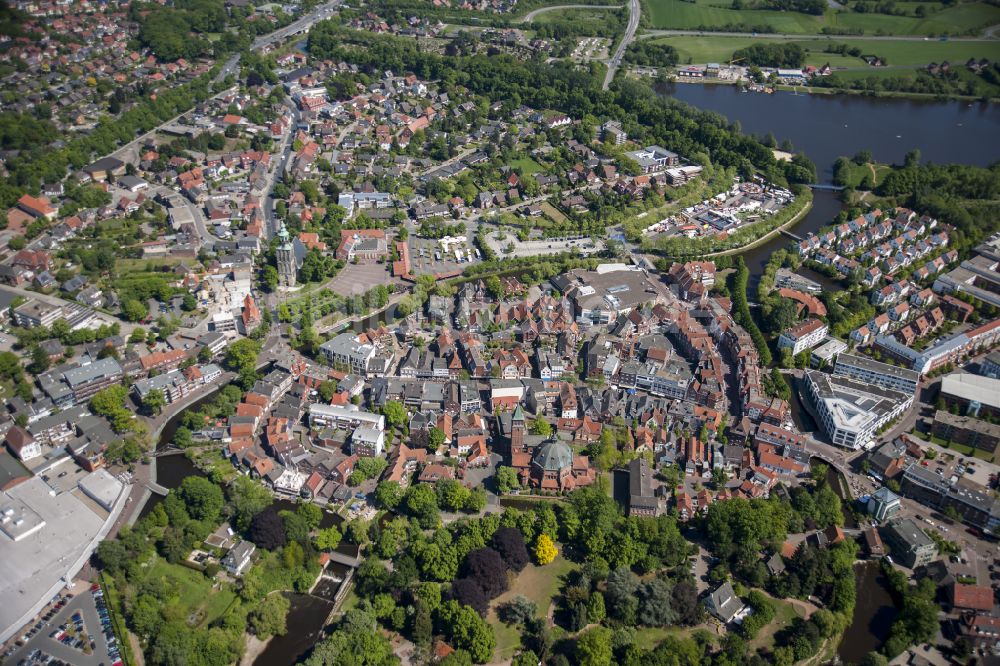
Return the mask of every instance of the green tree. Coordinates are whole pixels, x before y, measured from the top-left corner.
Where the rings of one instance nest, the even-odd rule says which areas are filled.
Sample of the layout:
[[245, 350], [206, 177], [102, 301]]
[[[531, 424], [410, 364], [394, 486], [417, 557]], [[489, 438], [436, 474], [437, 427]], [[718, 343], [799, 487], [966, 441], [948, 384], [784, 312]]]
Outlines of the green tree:
[[544, 437], [550, 437], [552, 433], [552, 426], [545, 418], [540, 417], [533, 420], [531, 426], [531, 430], [532, 434]]
[[602, 622], [606, 615], [605, 603], [603, 594], [598, 591], [594, 591], [589, 598], [587, 604], [587, 622], [596, 624]]
[[272, 293], [277, 290], [279, 282], [279, 275], [275, 266], [268, 264], [263, 267], [261, 281], [264, 288], [267, 292]]
[[316, 547], [320, 550], [333, 551], [339, 546], [342, 536], [339, 529], [335, 526], [320, 530], [317, 535], [316, 540]]
[[520, 482], [516, 471], [512, 467], [504, 466], [498, 467], [494, 477], [498, 493], [508, 493], [520, 487]]
[[234, 522], [234, 527], [241, 532], [248, 530], [254, 517], [273, 503], [273, 497], [261, 484], [248, 477], [239, 475], [228, 488], [229, 502], [233, 510]]
[[475, 663], [488, 663], [492, 658], [496, 644], [496, 640], [492, 627], [469, 606], [460, 606], [456, 601], [452, 600], [445, 603], [440, 610], [441, 624], [446, 630], [455, 648], [465, 650], [469, 653]]
[[332, 399], [336, 392], [338, 385], [335, 381], [329, 380], [324, 380], [318, 388], [319, 393], [324, 402], [329, 403]]
[[166, 404], [166, 399], [162, 390], [158, 389], [151, 389], [142, 399], [142, 405], [145, 411], [149, 414], [155, 416], [159, 415]]
[[433, 425], [428, 432], [428, 450], [434, 452], [438, 451], [445, 442], [446, 437], [444, 431]]
[[50, 366], [50, 362], [48, 354], [39, 346], [36, 345], [32, 350], [32, 354], [31, 355], [32, 361], [29, 369], [31, 373], [37, 375], [45, 372]]
[[396, 481], [382, 481], [376, 487], [374, 495], [375, 501], [378, 506], [385, 509], [392, 510], [396, 508], [402, 500], [404, 495], [402, 488]]
[[385, 403], [382, 411], [388, 424], [393, 427], [401, 427], [407, 424], [408, 420], [408, 415], [406, 409], [400, 402], [394, 400], [390, 400]]
[[439, 521], [439, 512], [436, 493], [432, 487], [426, 484], [418, 484], [407, 489], [402, 504], [407, 512], [416, 518], [421, 527], [428, 529], [436, 527]]
[[149, 314], [146, 305], [137, 299], [127, 299], [122, 304], [122, 315], [127, 321], [136, 322], [145, 319]]
[[593, 627], [582, 634], [577, 640], [574, 653], [578, 664], [582, 666], [611, 666], [613, 657], [612, 648], [612, 639], [613, 633], [609, 628], [600, 627]]
[[224, 504], [223, 492], [220, 488], [205, 477], [197, 476], [188, 476], [183, 481], [179, 489], [179, 494], [185, 505], [189, 515], [193, 518], [208, 523], [214, 523], [218, 521]]
[[257, 358], [260, 351], [260, 344], [256, 341], [249, 338], [243, 338], [231, 344], [227, 349], [225, 355], [225, 364], [228, 369], [238, 374], [240, 384], [246, 389], [251, 388], [256, 379], [256, 370]]
[[290, 603], [287, 597], [279, 593], [272, 593], [259, 602], [256, 607], [249, 613], [247, 618], [249, 627], [258, 638], [265, 639], [274, 635], [283, 636], [287, 631], [287, 615], [290, 608]]

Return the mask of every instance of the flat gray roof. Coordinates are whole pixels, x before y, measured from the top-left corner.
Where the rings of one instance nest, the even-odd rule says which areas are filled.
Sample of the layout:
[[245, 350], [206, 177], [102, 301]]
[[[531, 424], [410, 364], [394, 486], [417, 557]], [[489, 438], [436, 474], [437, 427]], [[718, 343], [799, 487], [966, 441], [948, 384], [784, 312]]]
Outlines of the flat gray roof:
[[920, 373], [912, 370], [893, 365], [880, 362], [863, 356], [847, 353], [843, 353], [838, 356], [837, 365], [843, 364], [865, 369], [871, 372], [883, 374], [914, 382], [919, 381]]
[[115, 359], [111, 357], [107, 357], [85, 365], [68, 370], [64, 374], [67, 383], [72, 387], [105, 377], [123, 374], [121, 367]]
[[962, 373], [954, 373], [945, 376], [942, 380], [940, 391], [944, 394], [990, 406], [996, 408], [1000, 408], [1000, 380], [982, 376]]
[[15, 542], [5, 537], [0, 538], [0, 597], [5, 601], [0, 606], [0, 639], [4, 639], [12, 634], [23, 620], [23, 616], [58, 587], [62, 576], [76, 573], [76, 563], [87, 557], [106, 517], [98, 515], [72, 492], [65, 492], [52, 496], [48, 485], [39, 478], [35, 477], [0, 495], [5, 500], [13, 499], [22, 502], [38, 515], [46, 523], [40, 529], [19, 541]]

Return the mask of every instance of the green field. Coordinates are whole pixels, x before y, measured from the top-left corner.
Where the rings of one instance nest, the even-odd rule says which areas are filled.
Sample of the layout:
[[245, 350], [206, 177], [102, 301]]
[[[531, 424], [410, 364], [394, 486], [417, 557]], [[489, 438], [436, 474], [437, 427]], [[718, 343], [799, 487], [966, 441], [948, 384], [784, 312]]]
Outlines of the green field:
[[524, 178], [543, 171], [545, 169], [536, 161], [529, 157], [512, 160], [508, 166], [518, 171]]
[[146, 575], [152, 579], [160, 578], [166, 582], [167, 588], [172, 590], [174, 595], [168, 603], [182, 617], [192, 626], [206, 626], [222, 616], [236, 598], [230, 585], [225, 585], [219, 590], [214, 590], [212, 584], [202, 573], [183, 566], [170, 564], [157, 557]]
[[[944, 42], [938, 40], [918, 41], [880, 40], [864, 40], [838, 37], [792, 40], [763, 37], [698, 36], [655, 37], [655, 43], [669, 44], [677, 50], [680, 63], [730, 62], [734, 52], [753, 44], [788, 43], [798, 44], [807, 51], [806, 65], [820, 66], [829, 63], [835, 70], [845, 68], [858, 71], [860, 76], [875, 75], [891, 76], [899, 73], [897, 69], [922, 67], [932, 62], [948, 61], [955, 65], [963, 65], [969, 58], [995, 60], [1000, 59], [1000, 42], [960, 41], [953, 40]], [[875, 55], [887, 61], [889, 68], [871, 68], [859, 57], [824, 52], [829, 45], [842, 45], [859, 48], [864, 55]]]
[[735, 10], [730, 8], [730, 4], [721, 0], [697, 0], [693, 3], [682, 0], [644, 0], [644, 11], [649, 18], [649, 27], [661, 29], [695, 29], [741, 24], [748, 26], [769, 26], [774, 32], [788, 34], [822, 34], [823, 29], [861, 29], [865, 35], [929, 35], [979, 33], [988, 26], [1000, 23], [1000, 8], [983, 3], [966, 3], [943, 9], [923, 18], [829, 10], [822, 16], [770, 10]]
[[539, 14], [533, 19], [533, 23], [544, 24], [559, 23], [568, 20], [572, 20], [584, 23], [604, 23], [608, 15], [614, 13], [621, 13], [622, 9], [604, 8], [595, 8], [591, 9], [577, 8], [572, 9], [560, 9], [549, 11]]

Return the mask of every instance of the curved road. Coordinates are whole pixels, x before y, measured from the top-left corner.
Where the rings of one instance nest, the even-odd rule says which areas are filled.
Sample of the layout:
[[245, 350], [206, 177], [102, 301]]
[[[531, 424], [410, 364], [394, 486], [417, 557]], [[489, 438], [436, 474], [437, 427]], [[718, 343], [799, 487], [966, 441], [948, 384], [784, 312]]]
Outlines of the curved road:
[[537, 15], [555, 10], [576, 9], [620, 9], [624, 5], [596, 5], [570, 4], [568, 5], [560, 5], [548, 6], [537, 9], [530, 12], [516, 22], [519, 23], [527, 23], [533, 21]]
[[639, 4], [639, 0], [629, 0], [629, 19], [624, 36], [615, 51], [608, 63], [608, 67], [602, 88], [603, 90], [607, 90], [612, 80], [617, 69], [620, 65], [626, 49], [628, 45], [634, 37], [640, 20], [641, 12]]

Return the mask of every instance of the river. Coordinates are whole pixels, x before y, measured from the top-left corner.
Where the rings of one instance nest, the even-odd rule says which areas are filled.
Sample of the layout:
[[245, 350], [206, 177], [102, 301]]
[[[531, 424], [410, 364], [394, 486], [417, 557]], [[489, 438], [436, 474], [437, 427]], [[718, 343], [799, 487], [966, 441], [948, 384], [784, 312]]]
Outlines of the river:
[[803, 152], [816, 163], [820, 181], [830, 181], [833, 162], [840, 156], [851, 156], [862, 150], [870, 150], [877, 161], [888, 163], [902, 163], [906, 152], [919, 148], [923, 160], [938, 163], [960, 163], [986, 166], [1000, 158], [1000, 105], [975, 102], [946, 102], [892, 98], [879, 98], [851, 95], [796, 94], [782, 91], [771, 95], [759, 93], [741, 93], [735, 85], [672, 84], [665, 87], [664, 93], [703, 109], [713, 110], [740, 124], [744, 132], [760, 136], [772, 132], [778, 141], [791, 140], [796, 151]]

